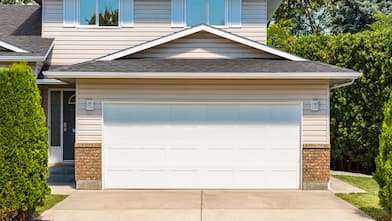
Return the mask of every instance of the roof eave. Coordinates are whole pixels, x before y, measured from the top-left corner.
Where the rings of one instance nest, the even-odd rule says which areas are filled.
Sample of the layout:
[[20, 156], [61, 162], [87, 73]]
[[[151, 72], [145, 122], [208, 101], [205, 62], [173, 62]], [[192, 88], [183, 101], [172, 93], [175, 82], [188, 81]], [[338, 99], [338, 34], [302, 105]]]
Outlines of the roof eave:
[[5, 56], [0, 55], [0, 62], [42, 62], [46, 61], [47, 58], [52, 50], [54, 46], [54, 42], [53, 40], [51, 44], [44, 55], [38, 56], [20, 55], [13, 55], [7, 56], [9, 55], [3, 55]]
[[347, 79], [349, 80], [356, 79], [362, 75], [357, 72], [283, 72], [267, 73], [263, 72], [247, 73], [209, 72], [211, 73], [191, 72], [121, 72], [74, 72], [52, 71], [45, 71], [44, 74], [47, 78], [56, 79], [90, 79], [129, 78], [144, 78], [151, 79], [155, 78], [160, 79], [209, 79], [343, 79], [341, 80]]
[[0, 54], [0, 62], [21, 62], [19, 61], [26, 62], [42, 62], [46, 60], [46, 56], [1, 56]]

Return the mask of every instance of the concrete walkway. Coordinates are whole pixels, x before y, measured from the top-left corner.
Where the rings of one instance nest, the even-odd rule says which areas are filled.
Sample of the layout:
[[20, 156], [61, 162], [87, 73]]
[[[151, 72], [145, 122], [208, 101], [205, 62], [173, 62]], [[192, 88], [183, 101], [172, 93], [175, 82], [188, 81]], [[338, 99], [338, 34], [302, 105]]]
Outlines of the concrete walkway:
[[330, 177], [330, 191], [334, 193], [334, 194], [339, 193], [347, 194], [354, 193], [365, 193], [367, 192], [363, 190], [359, 188], [358, 188], [340, 180], [333, 177]]
[[363, 177], [370, 178], [373, 176], [369, 175], [360, 173], [356, 173], [343, 171], [335, 171], [331, 170], [330, 173], [332, 175], [339, 175], [350, 176]]
[[75, 221], [80, 220], [126, 220], [149, 221], [228, 221], [260, 221], [264, 220], [283, 221], [304, 221], [308, 220], [327, 221], [333, 220], [346, 221], [352, 220], [359, 221], [368, 221], [372, 220], [357, 209], [335, 196], [329, 191], [246, 191], [211, 190], [202, 191], [196, 190], [183, 191], [179, 190], [167, 191], [150, 190], [146, 191], [129, 190], [125, 191], [76, 191], [63, 201], [44, 213], [40, 219], [45, 220], [54, 220], [58, 221], [69, 220]]
[[76, 187], [75, 183], [71, 182], [73, 183], [69, 182], [71, 183], [48, 183], [48, 185], [51, 190], [51, 194], [69, 195], [76, 191]]

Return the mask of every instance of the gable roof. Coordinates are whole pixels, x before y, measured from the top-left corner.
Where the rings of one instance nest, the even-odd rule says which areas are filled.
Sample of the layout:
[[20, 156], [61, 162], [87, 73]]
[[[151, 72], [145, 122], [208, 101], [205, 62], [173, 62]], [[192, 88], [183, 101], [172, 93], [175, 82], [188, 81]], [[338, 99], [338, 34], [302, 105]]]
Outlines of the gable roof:
[[0, 47], [8, 49], [0, 51], [0, 61], [23, 61], [40, 62], [45, 61], [53, 46], [53, 39], [45, 38], [41, 38], [41, 26], [42, 24], [41, 9], [39, 5], [5, 5], [0, 3]]
[[251, 40], [217, 28], [203, 24], [201, 25], [192, 27], [176, 32], [170, 34], [151, 41], [148, 41], [138, 45], [115, 52], [104, 56], [97, 59], [99, 61], [109, 61], [114, 60], [134, 54], [144, 50], [152, 48], [175, 40], [203, 31], [232, 41], [241, 44], [245, 45], [276, 56], [293, 61], [306, 61], [307, 59], [285, 52], [278, 49], [273, 48], [261, 43]]

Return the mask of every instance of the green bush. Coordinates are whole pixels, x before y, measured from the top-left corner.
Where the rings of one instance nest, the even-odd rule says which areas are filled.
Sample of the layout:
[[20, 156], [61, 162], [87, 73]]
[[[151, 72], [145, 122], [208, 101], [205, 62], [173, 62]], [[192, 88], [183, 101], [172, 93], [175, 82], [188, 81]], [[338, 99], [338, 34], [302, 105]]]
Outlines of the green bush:
[[374, 160], [378, 152], [380, 130], [383, 119], [383, 109], [391, 90], [392, 82], [392, 25], [386, 25], [380, 28], [355, 34], [323, 35], [317, 34], [297, 37], [294, 42], [286, 35], [281, 34], [271, 27], [269, 35], [269, 42], [283, 49], [310, 59], [352, 69], [360, 72], [364, 75], [355, 81], [353, 85], [332, 90], [330, 94], [331, 116], [331, 123], [330, 128], [331, 132], [332, 160], [333, 169], [340, 169], [370, 173], [374, 171], [375, 167]]
[[42, 204], [45, 196], [49, 191], [46, 181], [48, 175], [47, 158], [47, 148], [48, 144], [47, 139], [47, 130], [45, 126], [45, 117], [43, 109], [41, 105], [41, 96], [34, 76], [30, 67], [25, 64], [12, 64], [9, 69], [0, 69], [0, 220], [24, 220], [28, 219], [38, 205]]
[[378, 183], [380, 187], [379, 196], [380, 201], [380, 205], [385, 208], [388, 212], [390, 217], [392, 217], [392, 93], [386, 106], [384, 112], [384, 120], [379, 140], [380, 145], [379, 148], [379, 153], [376, 159], [376, 172], [374, 173], [374, 177]]

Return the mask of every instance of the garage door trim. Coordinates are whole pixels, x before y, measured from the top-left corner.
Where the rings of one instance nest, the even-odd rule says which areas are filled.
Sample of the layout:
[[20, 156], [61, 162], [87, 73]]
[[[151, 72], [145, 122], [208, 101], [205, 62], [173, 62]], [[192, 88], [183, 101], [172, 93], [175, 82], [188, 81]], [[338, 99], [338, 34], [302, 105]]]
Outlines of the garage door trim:
[[101, 158], [101, 171], [102, 189], [110, 189], [105, 187], [105, 172], [104, 168], [106, 160], [105, 155], [105, 150], [104, 133], [105, 135], [104, 126], [104, 109], [105, 105], [114, 104], [128, 104], [132, 105], [141, 104], [151, 105], [168, 104], [175, 104], [179, 105], [184, 104], [195, 105], [199, 104], [212, 105], [223, 105], [227, 104], [250, 105], [287, 105], [298, 106], [300, 110], [299, 112], [300, 116], [299, 135], [299, 183], [298, 190], [303, 188], [303, 134], [303, 101], [281, 101], [277, 102], [269, 101], [265, 102], [265, 101], [212, 101], [154, 101], [121, 101], [103, 100], [101, 103], [101, 135], [102, 139]]

